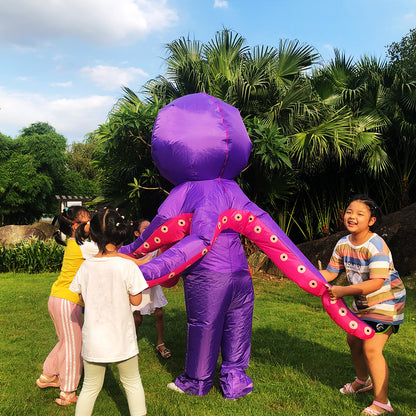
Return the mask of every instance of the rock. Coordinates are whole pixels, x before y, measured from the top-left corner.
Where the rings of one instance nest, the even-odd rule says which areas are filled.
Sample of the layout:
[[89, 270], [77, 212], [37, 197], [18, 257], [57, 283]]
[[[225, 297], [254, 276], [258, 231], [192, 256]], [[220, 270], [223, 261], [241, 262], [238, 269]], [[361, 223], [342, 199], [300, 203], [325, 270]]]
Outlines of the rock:
[[36, 238], [40, 240], [45, 240], [46, 238], [45, 234], [37, 228], [31, 225], [9, 225], [0, 227], [0, 243], [4, 245], [8, 245], [18, 243], [22, 241], [27, 240], [32, 238]]
[[57, 226], [51, 224], [51, 221], [43, 221], [43, 220], [33, 224], [33, 228], [34, 227], [43, 232], [46, 238], [46, 239], [53, 238], [53, 233], [57, 230]]
[[[416, 273], [416, 256], [413, 254], [416, 247], [416, 204], [412, 204], [399, 211], [383, 216], [382, 221], [375, 230], [386, 242], [391, 250], [395, 267], [401, 276], [408, 276]], [[326, 268], [336, 242], [348, 232], [344, 231], [316, 240], [306, 242], [296, 245], [301, 251], [317, 268], [321, 267]], [[273, 263], [261, 252], [259, 250], [248, 257], [249, 264], [253, 273], [262, 272], [280, 279], [283, 275]]]

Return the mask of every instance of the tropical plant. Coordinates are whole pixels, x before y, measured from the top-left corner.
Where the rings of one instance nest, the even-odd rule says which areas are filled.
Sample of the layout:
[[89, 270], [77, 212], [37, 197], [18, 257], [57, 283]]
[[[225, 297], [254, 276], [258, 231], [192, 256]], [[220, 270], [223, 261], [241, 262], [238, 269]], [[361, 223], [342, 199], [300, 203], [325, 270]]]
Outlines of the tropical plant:
[[409, 31], [401, 40], [397, 42], [393, 42], [387, 46], [387, 54], [391, 63], [405, 72], [409, 77], [409, 79], [415, 79], [416, 71], [415, 67], [416, 63], [416, 52], [415, 48], [416, 44], [416, 29], [414, 28]]
[[[151, 128], [158, 109], [172, 100], [191, 93], [206, 92], [234, 105], [240, 110], [253, 143], [248, 168], [236, 179], [248, 196], [295, 233], [310, 239], [339, 229], [339, 212], [353, 193], [368, 192], [388, 211], [411, 201], [412, 191], [416, 185], [414, 178], [415, 144], [413, 139], [416, 102], [413, 83], [406, 80], [404, 72], [384, 61], [365, 56], [356, 61], [335, 49], [332, 61], [318, 66], [319, 54], [309, 45], [282, 39], [277, 46], [247, 47], [244, 37], [225, 28], [206, 43], [182, 37], [166, 45], [166, 74], [151, 80], [144, 87], [147, 105], [128, 89], [114, 108], [107, 123], [99, 127], [94, 134], [104, 146], [96, 161], [105, 171], [105, 197], [115, 203], [138, 207], [136, 213], [143, 212], [144, 200], [150, 197], [149, 188], [160, 191], [158, 198], [170, 189], [151, 162], [150, 151]], [[112, 186], [112, 177], [121, 178], [123, 185]], [[117, 165], [109, 159], [111, 153], [119, 157]], [[138, 198], [139, 204], [125, 198]], [[397, 198], [394, 190], [401, 190]]]
[[36, 239], [32, 239], [17, 243], [7, 247], [0, 245], [0, 272], [12, 272], [14, 273], [21, 272], [32, 273], [30, 274], [45, 272], [56, 272], [60, 270], [64, 252], [64, 248], [52, 240], [41, 241]]
[[98, 143], [93, 163], [101, 169], [101, 186], [103, 194], [103, 203], [111, 203], [124, 210], [131, 218], [148, 217], [154, 217], [157, 208], [163, 200], [171, 186], [160, 175], [151, 158], [151, 135], [156, 116], [161, 106], [157, 100], [146, 105], [139, 98], [132, 90], [124, 87], [124, 95], [116, 104], [110, 113], [107, 122], [99, 127], [92, 133], [90, 138]]

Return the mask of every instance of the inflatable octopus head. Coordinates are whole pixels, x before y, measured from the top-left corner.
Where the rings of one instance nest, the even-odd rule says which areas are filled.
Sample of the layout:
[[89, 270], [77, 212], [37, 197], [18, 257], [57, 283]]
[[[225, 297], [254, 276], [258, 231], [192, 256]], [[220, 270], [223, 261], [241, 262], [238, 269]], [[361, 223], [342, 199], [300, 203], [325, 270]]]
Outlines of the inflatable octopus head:
[[252, 145], [239, 112], [236, 108], [216, 98], [204, 93], [197, 93], [184, 96], [175, 100], [160, 110], [154, 125], [152, 137], [152, 157], [162, 176], [175, 185], [190, 181], [198, 181], [209, 180], [218, 178], [231, 179], [235, 178], [247, 165]]

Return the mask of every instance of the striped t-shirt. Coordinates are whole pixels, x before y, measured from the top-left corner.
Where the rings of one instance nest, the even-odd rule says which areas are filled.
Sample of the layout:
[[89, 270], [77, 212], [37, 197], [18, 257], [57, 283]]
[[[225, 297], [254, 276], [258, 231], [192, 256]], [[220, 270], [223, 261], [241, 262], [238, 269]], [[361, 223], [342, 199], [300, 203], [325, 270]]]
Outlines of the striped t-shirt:
[[373, 233], [372, 237], [360, 246], [355, 246], [350, 242], [349, 235], [338, 240], [327, 268], [328, 272], [338, 273], [345, 268], [348, 281], [350, 285], [361, 283], [370, 279], [379, 278], [385, 279], [383, 285], [379, 290], [365, 295], [355, 296], [351, 310], [355, 313], [362, 319], [396, 325], [403, 323], [405, 298], [406, 298], [406, 292], [403, 283], [394, 267], [391, 253], [385, 241], [378, 234]]

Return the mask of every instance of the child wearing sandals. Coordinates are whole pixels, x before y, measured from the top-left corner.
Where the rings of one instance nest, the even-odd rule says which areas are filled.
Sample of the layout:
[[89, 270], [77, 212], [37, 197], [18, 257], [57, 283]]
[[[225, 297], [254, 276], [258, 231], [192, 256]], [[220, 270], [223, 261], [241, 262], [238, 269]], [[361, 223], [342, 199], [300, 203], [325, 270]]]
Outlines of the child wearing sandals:
[[[137, 306], [132, 305], [131, 308], [133, 313], [136, 329], [136, 333], [143, 321], [143, 315], [149, 315], [154, 314], [157, 337], [156, 350], [160, 355], [163, 358], [167, 359], [171, 357], [171, 351], [164, 345], [164, 318], [163, 307], [167, 305], [167, 301], [160, 285], [156, 285], [143, 291], [141, 304]], [[134, 238], [139, 237], [144, 231], [150, 223], [146, 218], [131, 222]], [[158, 255], [158, 250], [156, 250], [139, 259], [135, 260], [138, 265], [146, 263]], [[119, 252], [123, 252], [122, 248]]]
[[404, 286], [393, 264], [391, 253], [383, 239], [372, 231], [372, 226], [381, 219], [381, 211], [372, 200], [362, 194], [352, 199], [344, 215], [344, 224], [350, 234], [340, 239], [336, 245], [326, 270], [320, 271], [327, 281], [333, 281], [342, 269], [345, 269], [349, 286], [333, 286], [328, 289], [332, 301], [347, 296], [355, 297], [351, 310], [375, 330], [374, 338], [363, 340], [348, 334], [347, 339], [356, 373], [356, 378], [352, 383], [348, 383], [339, 390], [343, 394], [354, 394], [374, 389], [374, 402], [364, 410], [361, 414], [376, 415], [394, 411], [388, 399], [388, 368], [383, 353], [384, 346], [392, 333], [397, 333], [399, 326], [403, 321], [403, 313], [406, 294]]
[[[81, 344], [82, 314], [82, 302], [77, 295], [69, 290], [73, 278], [84, 260], [97, 254], [98, 248], [95, 243], [87, 242], [80, 246], [75, 239], [75, 233], [80, 224], [90, 221], [90, 215], [87, 209], [81, 206], [73, 206], [66, 209], [53, 220], [58, 222], [58, 230], [54, 234], [55, 240], [60, 244], [66, 246], [60, 275], [52, 287], [48, 303], [48, 309], [58, 337], [58, 342], [46, 359], [43, 365], [43, 373], [35, 382], [40, 388], [55, 387], [61, 389], [60, 397], [55, 400], [58, 405], [68, 405], [77, 401], [76, 392], [82, 372]], [[65, 242], [62, 237], [62, 233], [68, 237]]]
[[138, 366], [138, 349], [134, 321], [129, 304], [138, 305], [141, 301], [141, 293], [148, 286], [140, 270], [133, 261], [120, 257], [117, 251], [128, 236], [129, 226], [123, 222], [123, 218], [115, 209], [103, 208], [93, 215], [89, 225], [90, 238], [97, 243], [99, 250], [98, 254], [83, 263], [76, 274], [69, 289], [78, 294], [85, 304], [84, 323], [82, 331], [82, 355], [84, 362], [84, 380], [75, 411], [75, 416], [88, 416], [92, 414], [96, 399], [103, 385], [107, 363], [115, 363], [120, 373], [120, 380], [126, 392], [130, 416], [141, 416], [146, 414], [145, 397]]

